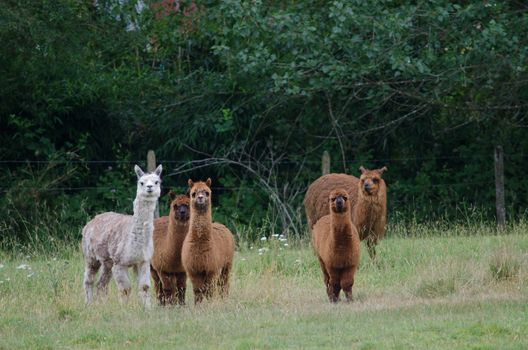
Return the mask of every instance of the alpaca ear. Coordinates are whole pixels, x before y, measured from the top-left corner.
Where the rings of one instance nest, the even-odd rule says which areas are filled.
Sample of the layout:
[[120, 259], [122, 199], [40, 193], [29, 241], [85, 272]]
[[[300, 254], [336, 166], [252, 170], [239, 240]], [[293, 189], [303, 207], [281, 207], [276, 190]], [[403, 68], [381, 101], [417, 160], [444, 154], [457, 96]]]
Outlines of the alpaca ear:
[[189, 199], [190, 197], [190, 188], [187, 188], [186, 192], [185, 193], [185, 197], [186, 195]]
[[142, 169], [137, 165], [135, 165], [134, 168], [134, 170], [138, 178], [138, 179], [142, 177], [143, 175], [144, 177], [144, 173]]
[[211, 178], [208, 178], [206, 181], [206, 185], [210, 188], [211, 188], [211, 184], [212, 184]]
[[192, 179], [189, 178], [188, 181], [188, 185], [189, 189], [193, 187], [194, 185], [194, 181], [193, 183]]
[[368, 171], [362, 166], [361, 165], [359, 169], [362, 175], [363, 174]]
[[168, 194], [172, 201], [173, 200], [176, 198], [176, 194], [173, 193], [171, 189]]
[[384, 173], [382, 172], [384, 172], [388, 170], [386, 166], [382, 167], [382, 168], [377, 170], [380, 175]]
[[162, 171], [162, 165], [160, 164], [156, 169], [154, 172], [158, 177], [161, 175]]

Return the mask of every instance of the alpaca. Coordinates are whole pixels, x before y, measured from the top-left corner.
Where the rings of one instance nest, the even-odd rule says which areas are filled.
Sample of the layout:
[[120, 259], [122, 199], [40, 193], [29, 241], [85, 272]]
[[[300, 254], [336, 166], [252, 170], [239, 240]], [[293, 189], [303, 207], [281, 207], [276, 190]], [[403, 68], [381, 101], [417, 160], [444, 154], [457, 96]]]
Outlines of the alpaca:
[[134, 169], [138, 179], [136, 197], [133, 204], [134, 212], [133, 216], [109, 212], [99, 214], [86, 224], [82, 231], [82, 249], [85, 261], [84, 284], [86, 304], [90, 304], [93, 299], [92, 289], [96, 274], [102, 265], [103, 270], [97, 283], [97, 295], [107, 296], [108, 286], [113, 274], [117, 283], [120, 294], [120, 300], [127, 300], [131, 290], [131, 286], [128, 275], [128, 268], [133, 267], [137, 275], [140, 298], [145, 306], [150, 306], [149, 290], [150, 286], [150, 262], [153, 252], [153, 242], [152, 237], [155, 206], [160, 195], [160, 188], [162, 167], [160, 164], [153, 173], [145, 174], [139, 166], [135, 165]]
[[361, 240], [365, 240], [368, 248], [369, 255], [373, 260], [376, 255], [375, 247], [380, 239], [384, 238], [387, 210], [386, 185], [381, 176], [388, 169], [385, 167], [374, 170], [367, 170], [362, 166], [360, 167], [361, 175], [358, 184], [357, 192], [358, 196], [357, 202], [353, 209], [352, 216], [352, 220], [358, 229]]
[[304, 205], [309, 229], [311, 230], [317, 221], [322, 217], [329, 214], [329, 209], [327, 203], [328, 195], [333, 189], [342, 188], [346, 190], [349, 194], [349, 200], [351, 209], [350, 213], [353, 222], [359, 231], [361, 240], [366, 240], [367, 245], [370, 257], [375, 259], [375, 245], [384, 235], [386, 220], [386, 186], [384, 181], [381, 176], [388, 169], [385, 167], [374, 170], [368, 170], [360, 166], [361, 175], [360, 179], [350, 175], [344, 174], [328, 174], [320, 177], [309, 186], [304, 199]]
[[153, 235], [154, 249], [154, 253], [151, 262], [151, 275], [154, 281], [156, 292], [159, 302], [163, 305], [167, 302], [171, 304], [177, 300], [180, 305], [185, 305], [186, 282], [187, 276], [182, 264], [181, 253], [183, 242], [187, 234], [189, 227], [189, 195], [176, 195], [170, 190], [169, 195], [171, 199], [169, 216], [160, 217], [154, 221], [154, 231]]
[[340, 290], [343, 289], [347, 301], [353, 301], [352, 289], [354, 282], [355, 271], [359, 263], [360, 251], [360, 241], [358, 232], [351, 219], [349, 197], [347, 192], [344, 188], [339, 188], [330, 192], [328, 203], [330, 210], [330, 214], [322, 217], [314, 226], [312, 232], [312, 242], [322, 270], [325, 284], [330, 302], [337, 302], [339, 299]]
[[190, 216], [190, 227], [182, 248], [182, 259], [183, 265], [192, 282], [195, 304], [200, 303], [205, 295], [209, 300], [217, 287], [222, 297], [227, 296], [229, 289], [229, 276], [234, 254], [234, 239], [230, 231], [222, 224], [212, 222], [211, 198], [211, 178], [204, 182], [193, 182], [190, 178], [188, 182], [191, 197]]

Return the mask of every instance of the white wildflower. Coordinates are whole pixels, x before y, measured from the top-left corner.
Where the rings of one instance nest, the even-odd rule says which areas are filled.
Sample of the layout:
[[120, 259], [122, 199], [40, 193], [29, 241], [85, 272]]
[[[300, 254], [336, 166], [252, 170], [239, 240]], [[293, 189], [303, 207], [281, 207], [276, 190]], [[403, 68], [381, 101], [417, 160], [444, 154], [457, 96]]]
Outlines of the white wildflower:
[[262, 241], [266, 241], [267, 239], [265, 236], [261, 237], [260, 241], [261, 240]]
[[284, 243], [284, 246], [287, 247], [290, 245], [288, 243]]
[[31, 269], [29, 265], [25, 264], [22, 264], [17, 267], [15, 268], [21, 270], [26, 270]]
[[32, 277], [34, 274], [34, 272], [33, 272], [29, 274], [28, 273], [27, 278], [28, 278]]
[[0, 264], [0, 269], [3, 268], [4, 268], [4, 264]]
[[259, 248], [258, 253], [259, 251], [259, 255], [261, 255], [265, 253], [265, 252], [269, 250], [268, 248]]
[[274, 238], [278, 238], [279, 236], [279, 234], [272, 234], [273, 239]]

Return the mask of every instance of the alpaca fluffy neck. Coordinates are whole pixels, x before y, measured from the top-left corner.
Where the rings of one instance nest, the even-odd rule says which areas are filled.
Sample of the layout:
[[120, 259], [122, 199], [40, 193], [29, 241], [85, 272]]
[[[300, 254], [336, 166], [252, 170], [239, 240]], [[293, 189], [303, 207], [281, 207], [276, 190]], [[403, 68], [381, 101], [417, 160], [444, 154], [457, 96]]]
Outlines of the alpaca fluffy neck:
[[129, 236], [131, 245], [136, 246], [145, 246], [148, 242], [152, 240], [154, 212], [156, 205], [156, 200], [147, 200], [136, 197], [134, 201], [134, 213], [132, 219], [133, 224], [131, 233]]
[[350, 215], [348, 211], [339, 213], [332, 212], [330, 217], [331, 227], [331, 237], [329, 237], [332, 241], [335, 246], [346, 246], [352, 243], [352, 221]]
[[191, 209], [190, 222], [190, 228], [189, 233], [192, 237], [193, 240], [209, 240], [212, 229], [212, 214], [210, 206], [204, 211], [199, 211], [194, 208]]

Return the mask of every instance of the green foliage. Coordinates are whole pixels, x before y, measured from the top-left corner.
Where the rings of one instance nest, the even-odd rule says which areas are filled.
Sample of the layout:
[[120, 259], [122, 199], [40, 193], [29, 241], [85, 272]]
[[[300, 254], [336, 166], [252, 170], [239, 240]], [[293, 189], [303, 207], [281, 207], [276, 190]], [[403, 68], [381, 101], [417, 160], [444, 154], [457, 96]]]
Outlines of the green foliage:
[[[11, 193], [0, 200], [1, 207], [21, 210], [27, 205], [12, 194], [16, 187], [21, 198], [28, 198], [24, 188], [39, 187], [49, 211], [73, 203], [85, 202], [89, 213], [111, 210], [129, 211], [133, 187], [131, 168], [152, 148], [165, 166], [164, 186], [184, 190], [187, 178], [213, 178], [217, 217], [232, 227], [265, 226], [273, 229], [302, 231], [302, 196], [308, 184], [320, 175], [320, 155], [327, 149], [332, 157], [332, 171], [358, 174], [357, 168], [388, 166], [390, 218], [409, 222], [440, 219], [490, 219], [494, 216], [493, 148], [501, 143], [506, 153], [506, 199], [511, 219], [526, 215], [528, 188], [524, 175], [528, 144], [526, 133], [528, 81], [528, 17], [523, 5], [511, 2], [451, 1], [419, 2], [307, 1], [147, 1], [144, 11], [138, 13], [136, 0], [123, 5], [116, 0], [94, 2], [7, 0], [0, 9], [0, 51], [0, 160], [36, 161], [45, 163], [3, 163], [2, 191]], [[14, 236], [23, 236], [21, 227], [10, 218], [8, 209], [0, 210]], [[48, 169], [46, 163], [55, 158], [65, 162]], [[71, 213], [80, 227], [84, 215]], [[49, 190], [54, 182], [60, 181], [60, 190]], [[80, 204], [72, 204], [71, 211], [78, 211]]]

